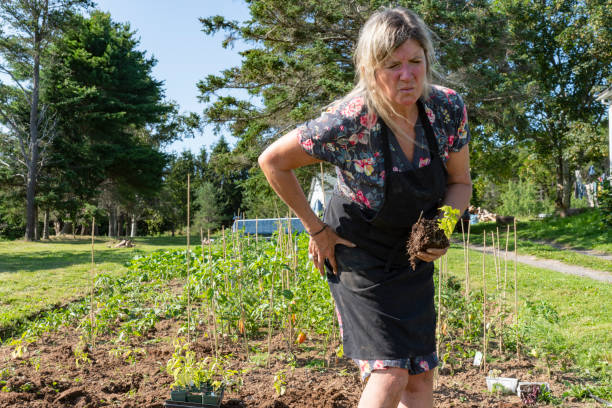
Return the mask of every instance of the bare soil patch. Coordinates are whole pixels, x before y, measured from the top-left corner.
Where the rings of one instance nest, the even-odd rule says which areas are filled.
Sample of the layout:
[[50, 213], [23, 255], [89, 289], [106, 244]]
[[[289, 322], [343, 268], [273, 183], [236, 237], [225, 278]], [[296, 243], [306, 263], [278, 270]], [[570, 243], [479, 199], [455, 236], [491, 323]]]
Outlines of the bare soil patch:
[[[130, 346], [145, 349], [132, 362], [109, 353], [116, 345], [110, 342], [110, 338], [99, 338], [96, 347], [88, 352], [89, 362], [81, 362], [77, 365], [74, 352], [79, 340], [79, 332], [69, 327], [46, 335], [30, 346], [21, 358], [12, 358], [12, 348], [6, 346], [0, 347], [0, 378], [6, 382], [0, 396], [0, 407], [56, 408], [73, 407], [82, 408], [105, 407], [138, 408], [146, 407], [161, 408], [168, 397], [172, 378], [165, 373], [165, 365], [173, 351], [172, 341], [180, 325], [176, 321], [166, 320], [157, 323], [154, 331], [133, 340]], [[353, 407], [357, 405], [362, 388], [357, 368], [350, 360], [333, 358], [329, 367], [324, 366], [324, 358], [315, 346], [320, 347], [325, 339], [309, 338], [299, 346], [293, 345], [293, 358], [287, 351], [287, 343], [280, 334], [274, 340], [274, 353], [270, 368], [266, 368], [264, 362], [247, 361], [242, 342], [226, 338], [221, 341], [220, 352], [225, 355], [232, 354], [232, 369], [246, 369], [240, 389], [226, 391], [222, 407], [279, 408], [283, 407], [312, 408]], [[486, 391], [485, 373], [465, 360], [451, 373], [449, 369], [441, 369], [435, 396], [435, 407], [522, 407], [519, 397], [492, 394]], [[554, 373], [549, 379], [545, 370], [527, 359], [518, 363], [513, 360], [492, 362], [487, 369], [500, 369], [503, 376], [513, 376], [525, 381], [548, 381], [554, 396], [560, 396], [564, 390], [563, 381], [575, 381], [570, 374]], [[213, 354], [213, 341], [202, 333], [195, 342], [193, 348], [200, 357]], [[274, 375], [284, 369], [287, 384], [285, 395], [278, 396], [274, 387]], [[250, 341], [251, 350], [267, 351], [264, 335], [260, 341]], [[570, 401], [568, 407], [592, 407], [597, 405]], [[330, 350], [336, 350], [337, 344], [330, 344]], [[290, 359], [295, 367], [288, 365]]]

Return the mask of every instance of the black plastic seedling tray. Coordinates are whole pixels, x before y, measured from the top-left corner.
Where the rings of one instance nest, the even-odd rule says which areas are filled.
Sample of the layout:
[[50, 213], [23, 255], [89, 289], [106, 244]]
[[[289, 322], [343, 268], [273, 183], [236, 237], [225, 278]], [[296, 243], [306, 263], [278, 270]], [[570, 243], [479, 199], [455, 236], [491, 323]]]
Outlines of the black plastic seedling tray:
[[183, 402], [179, 401], [167, 400], [164, 405], [165, 408], [218, 408], [219, 406], [220, 405], [202, 404], [191, 402]]

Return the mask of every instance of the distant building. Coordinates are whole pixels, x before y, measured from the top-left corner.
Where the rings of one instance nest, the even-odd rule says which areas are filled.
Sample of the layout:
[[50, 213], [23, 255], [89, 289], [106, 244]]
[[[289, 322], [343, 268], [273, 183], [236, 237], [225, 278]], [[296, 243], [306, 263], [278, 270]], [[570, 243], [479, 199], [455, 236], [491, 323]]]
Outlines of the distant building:
[[330, 201], [337, 178], [328, 174], [324, 174], [323, 179], [323, 185], [321, 182], [321, 177], [313, 177], [308, 195], [308, 201], [311, 209], [322, 218], [325, 209]]
[[[240, 230], [247, 234], [270, 235], [282, 228], [286, 233], [290, 224], [293, 233], [307, 232], [298, 218], [265, 218], [263, 219], [236, 219], [233, 224], [232, 229], [233, 232]], [[336, 180], [335, 177], [325, 174], [323, 186], [320, 177], [313, 177], [307, 197], [310, 207], [319, 217], [323, 217], [324, 210], [327, 206], [331, 197]]]
[[262, 219], [236, 219], [232, 226], [232, 231], [236, 232], [240, 230], [247, 234], [253, 235], [257, 234], [266, 236], [271, 235], [278, 231], [280, 227], [286, 233], [290, 224], [293, 233], [298, 233], [305, 232], [305, 228], [298, 218], [266, 218]]

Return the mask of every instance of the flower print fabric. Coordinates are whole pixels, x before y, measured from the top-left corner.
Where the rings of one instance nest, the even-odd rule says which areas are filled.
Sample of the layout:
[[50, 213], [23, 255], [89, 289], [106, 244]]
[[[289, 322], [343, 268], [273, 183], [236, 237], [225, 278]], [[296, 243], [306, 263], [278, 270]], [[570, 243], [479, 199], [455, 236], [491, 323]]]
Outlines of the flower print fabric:
[[[367, 112], [364, 98], [358, 96], [347, 101], [331, 106], [317, 119], [307, 122], [297, 128], [298, 139], [305, 152], [314, 157], [335, 165], [338, 178], [337, 188], [339, 192], [353, 201], [373, 210], [378, 210], [382, 204], [384, 196], [384, 164], [382, 140], [382, 123], [376, 114]], [[465, 106], [460, 96], [451, 89], [439, 86], [433, 86], [429, 96], [424, 102], [426, 114], [433, 128], [438, 145], [440, 156], [445, 163], [449, 152], [457, 152], [469, 142], [470, 137]], [[389, 139], [393, 171], [400, 172], [429, 165], [431, 160], [423, 125], [417, 122], [415, 126], [415, 147], [412, 161], [408, 161], [395, 137]]]
[[423, 356], [417, 356], [409, 358], [389, 360], [355, 360], [360, 370], [361, 380], [365, 382], [374, 370], [383, 370], [392, 367], [407, 369], [410, 375], [417, 375], [433, 369], [437, 366], [439, 362], [436, 351]]

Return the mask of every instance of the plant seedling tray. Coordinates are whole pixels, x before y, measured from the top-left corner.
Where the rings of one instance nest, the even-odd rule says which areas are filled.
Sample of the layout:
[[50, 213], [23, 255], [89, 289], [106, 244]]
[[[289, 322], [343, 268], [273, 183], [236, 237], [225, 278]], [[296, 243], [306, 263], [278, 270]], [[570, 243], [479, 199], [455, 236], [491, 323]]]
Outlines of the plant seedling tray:
[[202, 404], [197, 403], [193, 402], [183, 402], [179, 401], [167, 400], [164, 405], [165, 408], [219, 408], [220, 405]]

